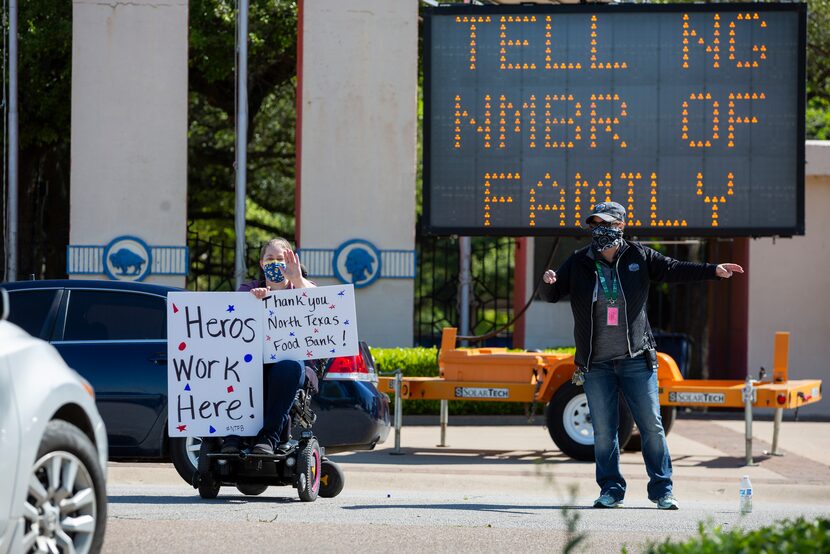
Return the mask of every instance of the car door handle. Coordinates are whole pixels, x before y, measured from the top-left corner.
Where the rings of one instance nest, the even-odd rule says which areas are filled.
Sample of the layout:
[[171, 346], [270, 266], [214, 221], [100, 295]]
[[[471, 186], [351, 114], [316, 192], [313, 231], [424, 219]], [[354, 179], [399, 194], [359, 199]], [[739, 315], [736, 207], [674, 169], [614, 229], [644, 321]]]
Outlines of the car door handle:
[[160, 352], [151, 356], [148, 360], [153, 363], [157, 365], [166, 365], [167, 361], [167, 352]]

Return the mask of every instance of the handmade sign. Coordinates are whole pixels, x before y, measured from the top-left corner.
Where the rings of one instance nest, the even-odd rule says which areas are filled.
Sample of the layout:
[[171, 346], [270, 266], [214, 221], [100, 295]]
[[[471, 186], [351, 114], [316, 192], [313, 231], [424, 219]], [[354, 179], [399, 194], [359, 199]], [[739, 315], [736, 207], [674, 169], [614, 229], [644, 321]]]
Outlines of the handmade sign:
[[168, 407], [169, 435], [173, 437], [198, 436], [255, 435], [263, 426], [262, 327], [263, 303], [250, 293], [218, 292], [170, 292], [168, 296], [167, 328], [168, 346]]
[[355, 311], [354, 290], [352, 284], [322, 287], [273, 291], [264, 299], [265, 308], [263, 360], [268, 363], [284, 360], [306, 360], [356, 355], [358, 351], [358, 337]]

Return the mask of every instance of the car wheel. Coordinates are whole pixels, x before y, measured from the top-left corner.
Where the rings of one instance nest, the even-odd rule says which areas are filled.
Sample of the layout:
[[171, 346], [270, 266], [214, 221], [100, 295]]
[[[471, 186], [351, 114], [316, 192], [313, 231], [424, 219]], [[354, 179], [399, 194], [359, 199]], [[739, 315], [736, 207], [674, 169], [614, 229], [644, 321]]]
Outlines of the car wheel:
[[89, 438], [76, 427], [64, 421], [56, 420], [48, 423], [39, 447], [37, 459], [30, 473], [28, 492], [24, 507], [24, 522], [23, 551], [88, 553], [100, 551], [103, 542], [107, 515], [106, 483], [99, 465], [96, 450]]
[[312, 438], [307, 442], [298, 456], [297, 465], [297, 470], [299, 473], [296, 480], [296, 485], [300, 499], [305, 502], [313, 502], [317, 497], [319, 493], [320, 485], [321, 454], [319, 445], [316, 439]]
[[321, 471], [319, 496], [325, 498], [331, 498], [335, 497], [341, 492], [344, 487], [345, 481], [345, 475], [340, 466], [330, 460], [323, 458], [321, 465]]
[[198, 482], [197, 486], [201, 499], [215, 499], [218, 495], [220, 488], [220, 483], [210, 468], [210, 459], [205, 454], [216, 452], [219, 450], [219, 442], [214, 440], [202, 440], [200, 447], [200, 455], [198, 463]]
[[[582, 387], [566, 382], [558, 389], [549, 403], [546, 410], [546, 422], [549, 434], [561, 451], [570, 457], [582, 461], [594, 461], [594, 434], [587, 397]], [[629, 439], [633, 429], [633, 418], [621, 394], [619, 404], [619, 415], [618, 438], [621, 450]]]
[[[676, 418], [677, 408], [673, 406], [661, 406], [660, 411], [665, 434], [667, 437], [670, 432]], [[639, 432], [635, 429], [625, 447], [625, 451], [637, 452], [642, 450], [642, 438]]]
[[202, 441], [201, 437], [177, 437], [169, 439], [169, 450], [171, 459], [175, 468], [178, 473], [187, 484], [192, 484], [194, 475], [197, 470], [198, 466], [199, 453]]

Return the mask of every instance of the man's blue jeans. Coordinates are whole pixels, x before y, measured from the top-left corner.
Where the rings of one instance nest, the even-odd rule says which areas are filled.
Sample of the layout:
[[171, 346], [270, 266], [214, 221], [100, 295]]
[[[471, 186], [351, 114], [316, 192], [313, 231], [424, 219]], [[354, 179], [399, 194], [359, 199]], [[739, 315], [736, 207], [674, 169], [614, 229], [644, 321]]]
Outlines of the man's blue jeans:
[[584, 389], [587, 396], [594, 433], [596, 469], [596, 479], [601, 489], [601, 494], [608, 494], [618, 500], [623, 500], [626, 489], [626, 483], [620, 472], [618, 432], [619, 412], [619, 392], [622, 392], [638, 427], [642, 440], [642, 453], [649, 478], [648, 491], [649, 499], [656, 500], [672, 492], [672, 466], [660, 413], [656, 370], [651, 369], [644, 354], [636, 357], [591, 364], [590, 370], [585, 373]]

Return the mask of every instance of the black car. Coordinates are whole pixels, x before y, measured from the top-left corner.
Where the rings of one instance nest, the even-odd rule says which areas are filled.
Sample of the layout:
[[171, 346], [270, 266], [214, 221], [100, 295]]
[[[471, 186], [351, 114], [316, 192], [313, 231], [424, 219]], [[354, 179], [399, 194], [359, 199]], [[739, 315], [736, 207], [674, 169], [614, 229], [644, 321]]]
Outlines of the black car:
[[[167, 382], [166, 297], [168, 292], [182, 290], [172, 287], [130, 282], [79, 280], [47, 280], [3, 283], [10, 296], [10, 321], [54, 345], [68, 364], [86, 378], [95, 389], [97, 406], [107, 428], [110, 460], [156, 460], [170, 458], [181, 476], [189, 483], [196, 466], [200, 440], [192, 438], [169, 438], [167, 430]], [[366, 344], [361, 342], [360, 356], [333, 359], [328, 376], [320, 385], [320, 393], [313, 398], [313, 408], [318, 417], [313, 431], [328, 453], [346, 450], [366, 450], [385, 440], [390, 428], [389, 399], [374, 386], [377, 381], [373, 360]]]

